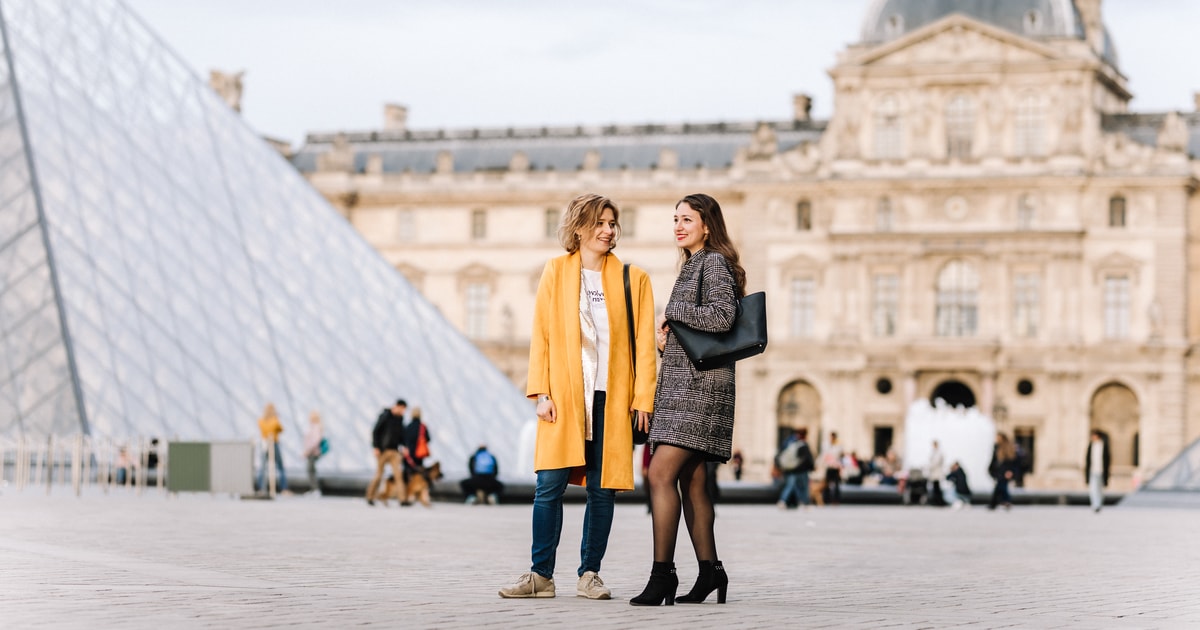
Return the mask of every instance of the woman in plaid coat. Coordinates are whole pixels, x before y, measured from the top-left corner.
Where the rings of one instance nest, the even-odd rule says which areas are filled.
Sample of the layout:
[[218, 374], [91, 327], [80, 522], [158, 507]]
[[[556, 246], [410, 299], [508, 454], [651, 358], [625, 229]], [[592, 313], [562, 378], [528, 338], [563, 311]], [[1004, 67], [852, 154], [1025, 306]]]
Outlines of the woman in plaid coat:
[[[634, 606], [701, 602], [716, 589], [719, 603], [725, 603], [728, 580], [716, 553], [713, 504], [706, 490], [707, 462], [730, 460], [735, 398], [735, 372], [733, 364], [700, 372], [692, 365], [665, 321], [675, 321], [706, 332], [724, 332], [734, 326], [738, 299], [745, 294], [745, 274], [726, 229], [719, 203], [708, 195], [694, 193], [677, 202], [674, 219], [675, 237], [683, 262], [658, 331], [659, 349], [663, 352], [649, 441], [654, 450], [648, 471], [653, 520], [654, 560], [650, 580], [644, 592], [630, 601]], [[684, 516], [699, 565], [699, 575], [691, 592], [675, 598], [678, 583], [673, 560], [681, 512]]]

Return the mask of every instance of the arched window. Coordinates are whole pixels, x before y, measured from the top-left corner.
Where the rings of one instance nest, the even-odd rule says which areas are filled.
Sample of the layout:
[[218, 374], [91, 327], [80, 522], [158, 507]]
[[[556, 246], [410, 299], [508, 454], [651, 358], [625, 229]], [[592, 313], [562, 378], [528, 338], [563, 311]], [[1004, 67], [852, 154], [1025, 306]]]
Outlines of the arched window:
[[965, 160], [971, 157], [975, 127], [974, 108], [972, 100], [965, 95], [957, 95], [951, 99], [947, 105], [945, 115], [945, 121], [947, 144], [947, 156], [951, 159]]
[[946, 337], [961, 337], [974, 336], [977, 331], [977, 324], [979, 281], [978, 273], [968, 262], [955, 260], [946, 264], [938, 275], [936, 291], [936, 335]]
[[1125, 197], [1120, 195], [1115, 195], [1109, 199], [1109, 218], [1108, 223], [1110, 227], [1122, 228], [1126, 226], [1126, 206], [1127, 206]]
[[899, 105], [896, 99], [890, 95], [882, 99], [878, 105], [875, 114], [875, 151], [877, 159], [899, 159], [902, 154], [901, 142], [902, 138], [902, 124]]
[[1045, 155], [1045, 113], [1041, 97], [1036, 94], [1026, 94], [1019, 99], [1016, 111], [1014, 153], [1020, 157], [1028, 157]]

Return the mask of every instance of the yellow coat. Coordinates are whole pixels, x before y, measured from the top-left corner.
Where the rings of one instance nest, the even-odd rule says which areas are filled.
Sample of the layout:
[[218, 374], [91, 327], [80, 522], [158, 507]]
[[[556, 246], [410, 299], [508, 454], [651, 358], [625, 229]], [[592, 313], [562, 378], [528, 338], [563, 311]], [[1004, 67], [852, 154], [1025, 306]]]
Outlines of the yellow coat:
[[[581, 255], [577, 252], [552, 259], [546, 264], [538, 287], [531, 340], [527, 396], [532, 398], [548, 392], [557, 408], [557, 422], [551, 423], [539, 420], [534, 462], [536, 471], [571, 468], [570, 482], [579, 486], [585, 482], [585, 443], [586, 427], [579, 311], [581, 277]], [[636, 383], [633, 378], [623, 280], [623, 263], [610, 252], [603, 258], [601, 271], [609, 322], [609, 352], [601, 474], [602, 488], [631, 491], [634, 487], [630, 409], [653, 412], [656, 378], [656, 366], [654, 330], [654, 303], [650, 281], [646, 273], [636, 267], [630, 266], [631, 297], [634, 304], [637, 356]]]

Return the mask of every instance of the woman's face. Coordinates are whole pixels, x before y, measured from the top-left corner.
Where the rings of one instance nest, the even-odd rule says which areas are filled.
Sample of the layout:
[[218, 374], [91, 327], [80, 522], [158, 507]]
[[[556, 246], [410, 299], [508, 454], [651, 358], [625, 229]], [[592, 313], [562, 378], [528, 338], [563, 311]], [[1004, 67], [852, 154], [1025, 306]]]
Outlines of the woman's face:
[[612, 247], [612, 242], [616, 232], [616, 221], [614, 213], [611, 208], [606, 207], [593, 227], [589, 229], [581, 229], [579, 233], [581, 250], [587, 250], [600, 255], [608, 253]]
[[698, 212], [685, 202], [681, 202], [675, 209], [674, 222], [674, 233], [677, 246], [686, 249], [693, 254], [703, 248], [708, 232]]

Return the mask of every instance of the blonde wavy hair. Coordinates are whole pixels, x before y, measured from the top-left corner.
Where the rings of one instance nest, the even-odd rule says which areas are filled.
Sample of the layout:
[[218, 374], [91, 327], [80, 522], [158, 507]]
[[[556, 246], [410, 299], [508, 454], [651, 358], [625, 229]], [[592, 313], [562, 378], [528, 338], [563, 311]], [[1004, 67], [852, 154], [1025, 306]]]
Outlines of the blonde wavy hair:
[[584, 230], [591, 229], [598, 221], [606, 208], [613, 210], [615, 226], [613, 238], [610, 245], [610, 251], [615, 248], [620, 237], [621, 233], [619, 218], [620, 212], [615, 203], [606, 197], [594, 194], [584, 194], [572, 200], [569, 204], [563, 216], [558, 229], [558, 236], [560, 243], [569, 254], [579, 250], [581, 243], [579, 232]]

